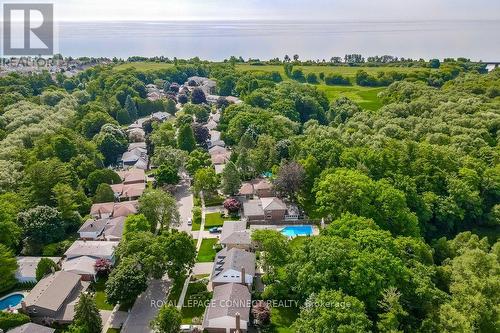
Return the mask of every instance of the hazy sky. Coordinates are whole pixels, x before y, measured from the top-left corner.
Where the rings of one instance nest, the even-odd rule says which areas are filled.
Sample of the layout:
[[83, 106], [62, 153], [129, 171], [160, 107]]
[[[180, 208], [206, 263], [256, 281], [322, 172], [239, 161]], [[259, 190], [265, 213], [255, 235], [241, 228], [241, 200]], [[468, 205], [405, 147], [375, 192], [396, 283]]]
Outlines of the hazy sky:
[[[452, 19], [500, 19], [500, 0], [339, 0], [174, 0], [48, 0], [55, 4], [56, 20], [213, 20], [264, 19], [343, 20], [416, 20], [427, 19], [431, 20]], [[13, 0], [9, 2], [38, 2], [32, 0], [20, 1]]]

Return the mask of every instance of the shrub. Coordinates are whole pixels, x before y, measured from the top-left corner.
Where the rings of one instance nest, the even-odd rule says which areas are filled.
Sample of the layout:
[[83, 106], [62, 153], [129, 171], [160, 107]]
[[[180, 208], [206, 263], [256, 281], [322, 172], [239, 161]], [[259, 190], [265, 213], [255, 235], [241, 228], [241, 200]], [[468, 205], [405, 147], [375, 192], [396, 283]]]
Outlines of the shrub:
[[329, 74], [324, 78], [325, 84], [330, 85], [350, 85], [351, 83], [348, 77], [345, 77], [339, 74]]
[[5, 330], [7, 330], [24, 324], [30, 322], [30, 320], [28, 316], [23, 314], [19, 314], [11, 313], [0, 311], [0, 329]]
[[231, 214], [232, 213], [238, 212], [241, 207], [241, 202], [234, 198], [229, 198], [224, 201], [224, 208], [228, 210]]

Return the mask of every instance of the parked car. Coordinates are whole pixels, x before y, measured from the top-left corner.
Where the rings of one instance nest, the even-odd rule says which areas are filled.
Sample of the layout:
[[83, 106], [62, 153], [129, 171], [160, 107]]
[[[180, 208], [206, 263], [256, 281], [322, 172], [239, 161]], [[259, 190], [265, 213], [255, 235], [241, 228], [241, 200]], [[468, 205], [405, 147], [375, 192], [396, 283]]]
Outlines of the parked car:
[[222, 227], [213, 227], [209, 229], [209, 232], [214, 234], [215, 233], [221, 233], [222, 231]]
[[193, 325], [181, 325], [180, 328], [180, 332], [192, 333], [191, 332], [193, 331], [194, 327]]
[[188, 218], [187, 223], [188, 226], [191, 226], [192, 224], [192, 219], [190, 218]]

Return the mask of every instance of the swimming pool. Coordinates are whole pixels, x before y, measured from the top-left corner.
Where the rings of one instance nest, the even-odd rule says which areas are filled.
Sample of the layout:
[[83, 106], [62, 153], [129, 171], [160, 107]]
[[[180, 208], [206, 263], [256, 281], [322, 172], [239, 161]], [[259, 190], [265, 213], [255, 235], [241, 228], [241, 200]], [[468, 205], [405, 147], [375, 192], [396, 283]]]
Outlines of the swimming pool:
[[309, 236], [313, 234], [313, 227], [310, 225], [298, 225], [296, 226], [288, 226], [284, 227], [281, 231], [282, 234], [288, 237], [307, 236]]
[[20, 294], [12, 294], [0, 300], [0, 311], [7, 309], [10, 307], [14, 307], [20, 304], [23, 299], [24, 299], [24, 295]]

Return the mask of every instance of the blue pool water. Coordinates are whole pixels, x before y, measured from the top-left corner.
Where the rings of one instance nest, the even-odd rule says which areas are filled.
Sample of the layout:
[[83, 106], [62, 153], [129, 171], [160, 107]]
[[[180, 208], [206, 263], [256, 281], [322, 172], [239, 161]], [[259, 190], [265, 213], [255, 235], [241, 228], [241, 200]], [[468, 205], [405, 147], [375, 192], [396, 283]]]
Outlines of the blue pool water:
[[18, 305], [24, 298], [25, 297], [21, 294], [14, 294], [0, 300], [0, 311], [3, 310], [7, 309], [10, 307], [14, 307]]
[[313, 227], [309, 225], [298, 225], [296, 226], [288, 226], [284, 227], [281, 231], [282, 234], [288, 237], [305, 236], [309, 236], [313, 234]]

